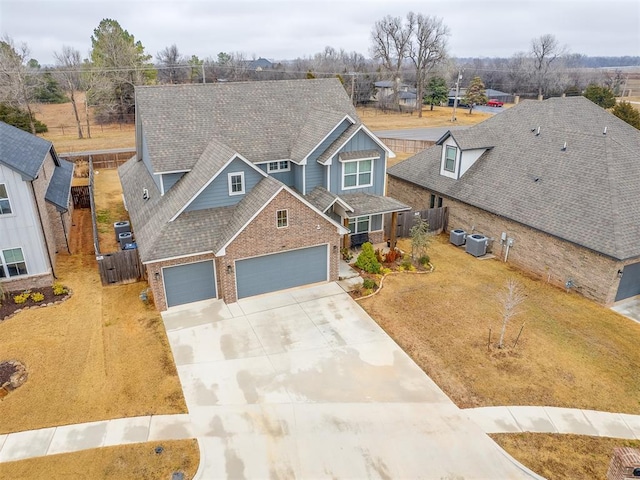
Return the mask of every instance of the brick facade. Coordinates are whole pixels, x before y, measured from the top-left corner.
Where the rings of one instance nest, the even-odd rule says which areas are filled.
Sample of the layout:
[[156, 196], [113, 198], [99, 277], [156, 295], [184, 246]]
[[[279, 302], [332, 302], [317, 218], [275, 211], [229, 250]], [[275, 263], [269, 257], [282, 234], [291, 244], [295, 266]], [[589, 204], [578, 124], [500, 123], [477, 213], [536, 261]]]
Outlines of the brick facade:
[[49, 272], [44, 274], [26, 276], [22, 276], [9, 280], [4, 280], [2, 283], [3, 288], [7, 291], [21, 291], [36, 288], [50, 287], [53, 283], [53, 276]]
[[[489, 252], [504, 260], [506, 253], [506, 245], [502, 245], [500, 240], [503, 232], [514, 241], [514, 245], [509, 249], [508, 262], [557, 286], [564, 287], [567, 280], [572, 279], [576, 291], [589, 298], [606, 305], [613, 303], [620, 281], [617, 272], [626, 264], [637, 263], [638, 259], [621, 262], [519, 223], [487, 212], [455, 200], [443, 197], [443, 205], [449, 209], [447, 230], [459, 228], [469, 233], [474, 232], [490, 237]], [[410, 183], [390, 176], [388, 182], [388, 194], [418, 210], [429, 209], [430, 196], [432, 192]]]
[[[232, 265], [232, 271], [235, 272], [235, 261], [240, 259], [329, 243], [330, 264], [329, 269], [329, 281], [338, 280], [341, 236], [338, 232], [336, 226], [321, 215], [314, 212], [306, 205], [286, 190], [282, 190], [260, 213], [226, 248], [225, 255], [217, 258], [212, 253], [146, 264], [149, 285], [152, 291], [156, 308], [163, 311], [167, 309], [163, 286], [161, 268], [165, 267], [214, 259], [218, 297], [229, 303], [237, 302], [237, 294], [234, 274], [227, 273], [227, 267]], [[284, 209], [288, 210], [288, 227], [277, 229], [276, 212]]]
[[634, 470], [640, 469], [640, 449], [636, 449], [629, 447], [615, 447], [613, 450], [613, 454], [607, 473], [607, 480], [624, 480], [634, 478]]

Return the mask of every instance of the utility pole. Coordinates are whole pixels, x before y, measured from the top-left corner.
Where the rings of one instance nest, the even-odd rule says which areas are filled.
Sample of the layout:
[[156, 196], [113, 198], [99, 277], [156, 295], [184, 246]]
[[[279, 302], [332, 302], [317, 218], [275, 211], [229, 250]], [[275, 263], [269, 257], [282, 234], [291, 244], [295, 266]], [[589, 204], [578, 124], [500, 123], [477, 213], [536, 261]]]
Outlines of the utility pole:
[[201, 67], [202, 71], [202, 82], [203, 84], [206, 83], [205, 80], [205, 68], [204, 61], [203, 59]]
[[351, 82], [351, 101], [354, 106], [355, 106], [354, 99], [355, 81], [355, 72], [351, 72], [352, 81]]
[[457, 80], [455, 84], [456, 88], [452, 115], [451, 122], [455, 122], [456, 121], [456, 117], [456, 115], [455, 117], [458, 100], [459, 92], [459, 85], [461, 78], [462, 80], [461, 70], [459, 70]]

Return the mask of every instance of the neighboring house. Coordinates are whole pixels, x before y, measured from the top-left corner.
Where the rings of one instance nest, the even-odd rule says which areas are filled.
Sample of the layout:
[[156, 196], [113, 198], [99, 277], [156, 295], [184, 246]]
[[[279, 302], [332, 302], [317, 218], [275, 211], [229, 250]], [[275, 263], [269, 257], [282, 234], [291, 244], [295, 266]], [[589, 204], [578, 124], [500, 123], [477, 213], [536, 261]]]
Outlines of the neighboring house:
[[273, 63], [267, 59], [261, 57], [247, 62], [248, 67], [250, 70], [257, 71], [268, 70], [273, 68]]
[[491, 249], [495, 255], [560, 286], [569, 285], [588, 297], [606, 305], [640, 294], [640, 132], [582, 96], [535, 101], [526, 101], [467, 130], [448, 132], [432, 147], [389, 169], [388, 193], [418, 209], [431, 208], [441, 197], [449, 212], [448, 227], [487, 235], [492, 241]]
[[308, 80], [140, 87], [136, 88], [136, 156], [119, 169], [125, 198], [142, 262], [144, 263], [158, 309], [210, 298], [221, 298], [226, 301], [312, 283], [337, 280], [341, 247], [367, 239], [375, 243], [384, 242], [383, 214], [407, 210], [408, 206], [385, 196], [386, 160], [393, 153], [361, 123], [344, 89], [337, 78]]
[[[374, 83], [374, 91], [371, 100], [385, 103], [390, 106], [393, 102], [394, 90], [395, 81], [378, 81]], [[405, 95], [408, 94], [413, 94], [413, 105], [415, 105], [416, 89], [404, 83], [398, 83], [397, 89], [398, 93], [398, 100], [399, 104], [405, 105], [411, 95]]]
[[0, 281], [5, 289], [9, 291], [48, 286], [52, 285], [55, 275], [56, 253], [60, 251], [70, 252], [68, 240], [72, 221], [73, 202], [70, 195], [74, 164], [59, 158], [50, 142], [0, 121]]

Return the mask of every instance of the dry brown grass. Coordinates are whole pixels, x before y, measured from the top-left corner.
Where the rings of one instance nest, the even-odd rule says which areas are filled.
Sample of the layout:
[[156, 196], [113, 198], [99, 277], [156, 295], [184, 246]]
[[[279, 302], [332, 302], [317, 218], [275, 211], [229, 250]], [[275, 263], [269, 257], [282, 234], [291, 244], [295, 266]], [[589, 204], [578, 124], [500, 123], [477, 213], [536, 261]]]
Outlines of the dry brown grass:
[[128, 212], [124, 208], [122, 197], [122, 187], [119, 178], [118, 173], [116, 169], [106, 169], [97, 171], [94, 176], [94, 180], [96, 193], [95, 198], [95, 202], [98, 224], [99, 243], [101, 253], [107, 253], [116, 251], [120, 249], [119, 245], [115, 239], [113, 224], [118, 221], [129, 220]]
[[[446, 236], [439, 236], [430, 248], [430, 256], [437, 269], [429, 275], [395, 275], [387, 279], [379, 295], [363, 301], [362, 305], [372, 316], [460, 407], [495, 405], [540, 405], [570, 407], [640, 414], [640, 383], [637, 376], [640, 369], [640, 325], [574, 293], [569, 293], [529, 277], [498, 260], [478, 260], [450, 244]], [[493, 328], [493, 343], [497, 341], [501, 318], [496, 296], [510, 277], [515, 277], [524, 286], [527, 296], [520, 315], [515, 317], [507, 329], [506, 344], [512, 345], [521, 325], [526, 324], [517, 348], [487, 350], [489, 327]], [[409, 250], [409, 242], [403, 239], [400, 247]]]
[[[103, 448], [30, 459], [14, 462], [0, 463], [0, 478], [13, 479], [47, 479], [51, 480], [88, 479], [139, 480], [170, 479], [173, 472], [182, 471], [185, 479], [192, 479], [198, 467], [199, 459], [199, 452], [196, 440], [171, 441], [155, 442]], [[154, 452], [155, 446], [162, 446], [164, 450], [159, 456]]]
[[53, 142], [56, 151], [60, 153], [106, 149], [135, 147], [135, 129], [133, 124], [116, 124], [100, 125], [94, 124], [93, 115], [93, 108], [90, 109], [91, 138], [86, 138], [86, 119], [84, 109], [84, 93], [78, 92], [76, 97], [80, 111], [80, 118], [85, 136], [83, 139], [78, 139], [76, 122], [71, 103], [59, 104], [37, 104], [33, 106], [37, 119], [43, 121], [48, 127], [49, 131], [41, 136]]
[[88, 210], [75, 210], [71, 237], [71, 248], [73, 255], [59, 254], [56, 273], [60, 281], [72, 289], [73, 297], [59, 305], [22, 312], [0, 324], [0, 359], [18, 359], [27, 366], [29, 381], [0, 401], [0, 434], [53, 426], [140, 415], [185, 413], [186, 407], [160, 315], [152, 306], [144, 305], [137, 296], [148, 285], [143, 282], [119, 286], [102, 287], [99, 277], [92, 248], [90, 215]]
[[537, 473], [550, 480], [601, 479], [605, 479], [614, 448], [626, 446], [640, 448], [640, 441], [634, 441], [617, 439], [571, 435], [528, 433], [520, 434], [492, 434], [492, 438], [516, 459]]
[[452, 107], [434, 107], [434, 111], [430, 111], [428, 106], [423, 109], [423, 117], [419, 118], [417, 113], [400, 113], [396, 111], [383, 111], [377, 108], [365, 107], [359, 107], [357, 110], [359, 116], [363, 123], [371, 130], [383, 130], [436, 127], [449, 126], [474, 125], [492, 116], [492, 115], [475, 111], [471, 116], [466, 108], [458, 108], [456, 111], [457, 122], [451, 122], [452, 112]]

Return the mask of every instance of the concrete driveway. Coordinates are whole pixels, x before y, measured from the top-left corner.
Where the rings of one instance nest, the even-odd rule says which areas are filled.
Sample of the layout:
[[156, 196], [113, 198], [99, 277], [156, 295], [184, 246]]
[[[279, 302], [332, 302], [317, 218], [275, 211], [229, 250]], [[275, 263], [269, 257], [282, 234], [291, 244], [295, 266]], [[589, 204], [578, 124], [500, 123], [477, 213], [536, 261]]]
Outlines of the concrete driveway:
[[189, 410], [183, 426], [185, 437], [196, 436], [199, 441], [202, 456], [198, 478], [342, 478], [508, 479], [538, 478], [510, 458], [460, 410], [336, 283], [322, 285], [246, 299], [227, 306], [222, 301], [206, 302], [175, 308], [162, 314]]

